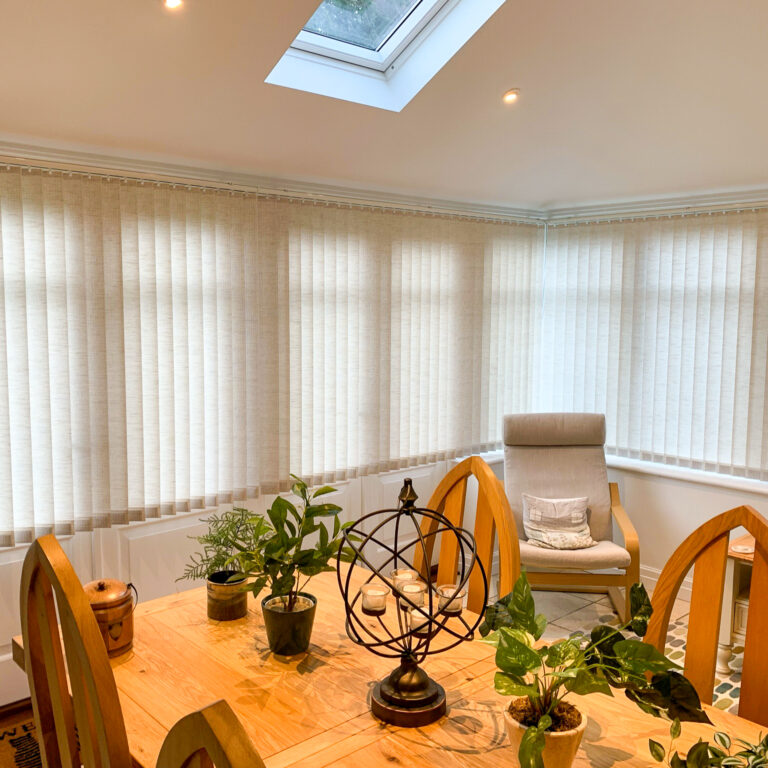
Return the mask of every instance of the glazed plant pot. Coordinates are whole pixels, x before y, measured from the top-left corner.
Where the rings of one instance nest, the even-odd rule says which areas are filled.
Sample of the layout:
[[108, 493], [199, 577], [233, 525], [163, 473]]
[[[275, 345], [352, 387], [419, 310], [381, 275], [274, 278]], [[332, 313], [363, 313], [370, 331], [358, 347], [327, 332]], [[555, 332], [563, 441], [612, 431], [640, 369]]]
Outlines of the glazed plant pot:
[[210, 619], [221, 621], [229, 621], [244, 617], [247, 612], [247, 593], [242, 588], [245, 581], [244, 577], [235, 581], [228, 580], [235, 575], [236, 571], [218, 571], [209, 576], [207, 582], [207, 614]]
[[[587, 721], [586, 717], [582, 713], [582, 719], [580, 725], [573, 729], [567, 731], [551, 732], [545, 732], [545, 745], [542, 755], [544, 768], [570, 768], [580, 745]], [[522, 738], [527, 728], [512, 717], [505, 707], [504, 715], [507, 731], [513, 750], [516, 761]]]
[[293, 611], [286, 611], [287, 597], [267, 597], [262, 600], [262, 608], [267, 636], [270, 650], [275, 654], [289, 656], [306, 652], [309, 646], [316, 608], [316, 598], [308, 593], [299, 592], [297, 600]]

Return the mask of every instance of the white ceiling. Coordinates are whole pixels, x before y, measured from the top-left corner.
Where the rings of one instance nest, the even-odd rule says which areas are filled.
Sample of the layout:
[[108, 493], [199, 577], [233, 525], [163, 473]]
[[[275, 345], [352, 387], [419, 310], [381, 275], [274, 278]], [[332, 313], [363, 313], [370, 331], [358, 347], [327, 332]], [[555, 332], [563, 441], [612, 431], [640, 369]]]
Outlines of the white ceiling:
[[[158, 0], [0, 0], [0, 139], [255, 174], [470, 202], [531, 208], [549, 208], [606, 201], [768, 187], [768, 1], [759, 0], [509, 0], [400, 114], [263, 84], [265, 78], [317, 4], [317, 0], [187, 0], [182, 12], [167, 12]], [[503, 106], [500, 96], [511, 87], [522, 89], [519, 104]]]

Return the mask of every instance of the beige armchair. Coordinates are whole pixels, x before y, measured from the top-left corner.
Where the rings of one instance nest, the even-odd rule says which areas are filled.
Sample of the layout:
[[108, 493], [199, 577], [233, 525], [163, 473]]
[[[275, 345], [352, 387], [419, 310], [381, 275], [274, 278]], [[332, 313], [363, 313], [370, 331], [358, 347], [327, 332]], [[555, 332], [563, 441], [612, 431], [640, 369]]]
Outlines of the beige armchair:
[[[605, 433], [605, 418], [603, 414], [552, 413], [507, 415], [504, 419], [505, 489], [515, 518], [521, 565], [527, 569], [529, 580], [533, 588], [575, 591], [607, 592], [622, 619], [629, 615], [629, 587], [639, 580], [639, 544], [636, 531], [621, 504], [617, 484], [608, 482], [604, 451]], [[570, 550], [545, 549], [528, 544], [524, 531], [522, 511], [522, 493], [545, 498], [588, 497], [588, 519], [591, 535], [598, 545], [586, 549]], [[623, 536], [623, 546], [612, 541], [614, 520]]]

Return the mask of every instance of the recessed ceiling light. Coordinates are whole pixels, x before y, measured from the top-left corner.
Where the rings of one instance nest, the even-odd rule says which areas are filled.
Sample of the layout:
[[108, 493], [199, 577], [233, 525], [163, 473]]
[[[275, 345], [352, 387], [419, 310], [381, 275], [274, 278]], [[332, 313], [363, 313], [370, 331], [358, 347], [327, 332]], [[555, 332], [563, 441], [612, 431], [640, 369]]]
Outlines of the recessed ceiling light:
[[183, 4], [183, 0], [164, 0], [165, 7], [169, 9], [173, 9], [174, 10], [180, 8]]
[[506, 104], [513, 104], [518, 100], [519, 96], [519, 89], [512, 89], [503, 94], [503, 102]]

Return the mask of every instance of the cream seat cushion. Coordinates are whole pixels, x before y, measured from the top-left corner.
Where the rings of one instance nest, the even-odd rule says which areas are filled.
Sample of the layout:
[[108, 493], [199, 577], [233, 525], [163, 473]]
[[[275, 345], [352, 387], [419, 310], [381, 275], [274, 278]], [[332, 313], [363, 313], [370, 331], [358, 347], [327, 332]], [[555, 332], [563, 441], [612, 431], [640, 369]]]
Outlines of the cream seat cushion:
[[630, 565], [631, 559], [627, 550], [611, 541], [606, 540], [598, 541], [595, 546], [583, 549], [566, 550], [548, 549], [534, 546], [525, 541], [519, 540], [521, 565], [528, 566], [561, 569], [565, 568], [582, 570], [616, 568], [625, 568]]

